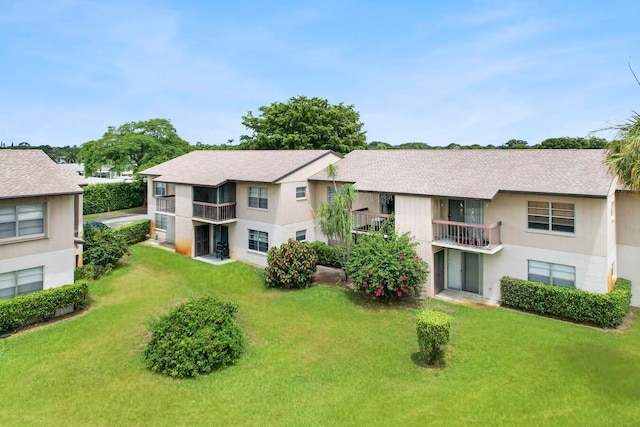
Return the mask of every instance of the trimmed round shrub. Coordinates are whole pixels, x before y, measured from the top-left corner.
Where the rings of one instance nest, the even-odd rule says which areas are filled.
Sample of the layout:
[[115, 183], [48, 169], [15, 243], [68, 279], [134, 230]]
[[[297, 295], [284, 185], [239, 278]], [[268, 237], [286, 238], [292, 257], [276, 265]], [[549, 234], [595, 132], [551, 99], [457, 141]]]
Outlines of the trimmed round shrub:
[[185, 378], [208, 373], [231, 364], [244, 354], [245, 344], [244, 335], [235, 317], [237, 304], [220, 300], [213, 297], [205, 297], [180, 304], [151, 325], [151, 339], [144, 351], [144, 358], [147, 366], [154, 372], [158, 372], [172, 377]]
[[419, 312], [416, 316], [416, 322], [417, 336], [421, 357], [429, 364], [433, 364], [443, 359], [444, 355], [444, 347], [449, 342], [450, 334], [450, 324], [451, 318], [448, 314], [441, 312], [427, 309]]
[[383, 230], [359, 235], [357, 242], [351, 249], [347, 270], [348, 280], [352, 282], [356, 290], [371, 294], [374, 298], [389, 299], [397, 299], [409, 296], [418, 296], [429, 272], [428, 264], [418, 256], [415, 249], [417, 243], [406, 233], [398, 236], [392, 229]]
[[267, 259], [267, 266], [264, 273], [265, 287], [293, 288], [307, 288], [311, 283], [316, 269], [317, 257], [315, 251], [307, 246], [306, 243], [291, 239], [279, 247], [273, 247], [269, 249]]

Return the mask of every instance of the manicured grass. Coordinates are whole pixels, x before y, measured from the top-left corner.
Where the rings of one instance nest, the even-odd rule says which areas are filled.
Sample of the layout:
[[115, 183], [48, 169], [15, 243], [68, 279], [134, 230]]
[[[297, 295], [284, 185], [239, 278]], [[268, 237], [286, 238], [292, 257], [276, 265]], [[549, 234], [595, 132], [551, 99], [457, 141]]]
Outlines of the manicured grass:
[[[0, 341], [0, 426], [48, 425], [292, 425], [583, 425], [634, 425], [640, 418], [640, 333], [636, 326], [624, 332], [604, 331], [503, 309], [488, 311], [426, 300], [420, 306], [395, 305], [387, 306], [365, 303], [346, 289], [322, 286], [292, 292], [263, 288], [259, 271], [241, 263], [213, 266], [153, 248], [136, 246], [121, 268], [91, 286], [94, 304], [87, 314]], [[174, 380], [148, 372], [140, 355], [148, 337], [146, 323], [188, 297], [211, 294], [240, 303], [239, 316], [249, 339], [248, 351], [235, 366], [192, 380]], [[439, 369], [428, 369], [413, 361], [417, 347], [414, 318], [417, 309], [428, 305], [452, 314], [452, 337], [445, 356], [446, 366]]]
[[104, 218], [108, 218], [115, 217], [123, 215], [131, 214], [146, 213], [146, 209], [143, 205], [139, 207], [137, 207], [100, 213], [83, 215], [83, 220], [87, 221], [88, 220], [94, 220]]

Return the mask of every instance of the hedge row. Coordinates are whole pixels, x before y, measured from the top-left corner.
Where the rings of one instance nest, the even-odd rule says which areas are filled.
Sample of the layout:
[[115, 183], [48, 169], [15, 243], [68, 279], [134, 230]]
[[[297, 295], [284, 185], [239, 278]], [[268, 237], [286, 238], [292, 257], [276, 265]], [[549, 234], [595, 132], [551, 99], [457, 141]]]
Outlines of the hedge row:
[[115, 232], [122, 238], [127, 246], [128, 246], [144, 241], [148, 239], [150, 234], [150, 219], [142, 219], [137, 221], [114, 228]]
[[146, 188], [146, 184], [141, 181], [132, 181], [134, 182], [103, 184], [92, 184], [85, 187], [83, 197], [83, 215], [105, 212], [115, 210], [125, 209], [138, 207], [144, 204]]
[[604, 294], [593, 293], [582, 290], [549, 285], [504, 276], [501, 280], [502, 301], [504, 305], [526, 311], [565, 318], [582, 323], [593, 324], [604, 328], [616, 327], [621, 323], [629, 307], [631, 299], [631, 281], [619, 278], [611, 292]]
[[77, 282], [77, 283], [27, 294], [10, 299], [0, 300], [0, 333], [5, 333], [14, 331], [34, 322], [49, 320], [54, 317], [56, 310], [73, 305], [75, 309], [83, 307], [86, 301], [88, 290], [88, 285], [84, 282]]

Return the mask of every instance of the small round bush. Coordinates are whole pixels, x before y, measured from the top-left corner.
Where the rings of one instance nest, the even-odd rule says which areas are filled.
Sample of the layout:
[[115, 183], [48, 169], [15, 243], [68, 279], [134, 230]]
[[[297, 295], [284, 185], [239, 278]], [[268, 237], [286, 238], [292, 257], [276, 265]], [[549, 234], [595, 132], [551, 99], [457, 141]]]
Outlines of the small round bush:
[[316, 269], [317, 257], [315, 251], [307, 246], [306, 243], [291, 239], [279, 247], [273, 247], [268, 251], [267, 262], [267, 266], [264, 273], [265, 287], [293, 288], [307, 288], [311, 283]]
[[451, 318], [448, 314], [441, 312], [427, 309], [420, 312], [416, 315], [416, 321], [417, 337], [421, 356], [429, 364], [433, 364], [443, 359], [444, 355], [444, 346], [449, 342], [450, 334], [450, 324]]
[[245, 346], [243, 333], [235, 317], [237, 307], [235, 303], [222, 301], [213, 297], [204, 297], [181, 304], [174, 308], [150, 326], [152, 337], [144, 352], [144, 358], [147, 366], [154, 372], [159, 372], [172, 377], [185, 378], [207, 373], [231, 364], [243, 354]]

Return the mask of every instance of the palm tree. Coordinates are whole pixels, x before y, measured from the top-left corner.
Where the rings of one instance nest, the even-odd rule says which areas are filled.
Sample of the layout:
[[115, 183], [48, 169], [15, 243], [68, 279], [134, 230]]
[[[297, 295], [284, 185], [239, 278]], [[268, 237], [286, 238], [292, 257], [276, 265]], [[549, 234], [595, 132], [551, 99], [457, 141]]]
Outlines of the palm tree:
[[618, 132], [617, 139], [611, 142], [608, 147], [608, 152], [604, 162], [608, 167], [611, 173], [617, 176], [621, 183], [629, 188], [633, 191], [640, 192], [640, 115], [634, 111], [632, 117], [622, 124], [610, 128]]
[[357, 197], [357, 192], [353, 186], [349, 184], [341, 185], [339, 188], [336, 183], [337, 169], [332, 163], [327, 168], [328, 176], [333, 180], [334, 188], [334, 196], [332, 200], [326, 203], [321, 203], [317, 214], [319, 225], [321, 230], [329, 239], [337, 241], [339, 245], [344, 246], [343, 262], [343, 266], [346, 266], [349, 252], [352, 242], [352, 234], [353, 222], [351, 210], [353, 203]]

